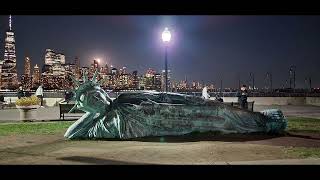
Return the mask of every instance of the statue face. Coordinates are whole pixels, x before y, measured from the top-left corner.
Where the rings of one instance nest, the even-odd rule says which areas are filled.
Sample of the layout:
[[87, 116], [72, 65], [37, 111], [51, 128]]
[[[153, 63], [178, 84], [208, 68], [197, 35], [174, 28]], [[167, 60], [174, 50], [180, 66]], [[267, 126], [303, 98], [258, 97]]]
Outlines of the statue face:
[[99, 87], [100, 86], [96, 86], [93, 84], [88, 84], [90, 83], [80, 86], [78, 90], [76, 90], [76, 101], [79, 103], [78, 108], [86, 112], [97, 113], [103, 113], [111, 103], [107, 97], [107, 95], [104, 90]]

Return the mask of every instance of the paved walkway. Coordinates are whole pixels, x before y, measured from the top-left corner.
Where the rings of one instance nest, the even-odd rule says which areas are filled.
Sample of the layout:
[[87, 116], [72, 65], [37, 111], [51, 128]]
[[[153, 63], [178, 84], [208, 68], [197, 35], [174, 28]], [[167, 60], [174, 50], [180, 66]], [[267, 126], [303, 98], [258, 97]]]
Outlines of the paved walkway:
[[232, 141], [209, 139], [193, 141], [170, 142], [170, 137], [165, 138], [166, 142], [159, 142], [160, 138], [134, 140], [130, 141], [104, 140], [95, 140], [70, 141], [63, 138], [63, 132], [53, 135], [22, 135], [4, 136], [0, 138], [0, 164], [23, 164], [27, 165], [34, 164], [62, 164], [66, 165], [79, 164], [114, 164], [121, 165], [126, 164], [130, 165], [137, 164], [145, 164], [200, 165], [296, 165], [320, 165], [320, 158], [300, 159], [287, 159], [290, 158], [298, 158], [287, 153], [282, 146], [277, 146], [264, 144], [262, 139], [260, 144], [253, 143], [249, 140], [244, 142], [240, 141]]
[[[59, 111], [59, 107], [46, 107], [44, 108], [39, 108], [38, 111], [38, 116], [37, 120], [57, 120], [60, 118]], [[17, 121], [18, 123], [20, 117], [19, 110], [17, 109], [2, 109], [4, 110], [0, 110], [0, 122], [12, 122]], [[78, 117], [67, 117], [68, 115], [65, 116], [65, 119], [77, 119], [83, 114], [78, 114], [74, 113], [76, 114], [71, 114], [76, 116]]]

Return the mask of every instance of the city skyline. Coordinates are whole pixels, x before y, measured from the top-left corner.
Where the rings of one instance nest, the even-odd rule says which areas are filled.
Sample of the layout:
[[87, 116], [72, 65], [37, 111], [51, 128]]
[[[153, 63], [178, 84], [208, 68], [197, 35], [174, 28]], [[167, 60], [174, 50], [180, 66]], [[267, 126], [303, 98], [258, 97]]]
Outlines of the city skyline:
[[[215, 83], [218, 87], [222, 75], [224, 87], [237, 87], [239, 77], [245, 84], [249, 77], [249, 73], [255, 73], [256, 87], [263, 87], [265, 74], [271, 71], [273, 78], [273, 87], [281, 87], [289, 75], [289, 68], [294, 64], [297, 68], [297, 88], [305, 88], [305, 78], [311, 77], [313, 87], [319, 87], [319, 74], [316, 69], [319, 64], [319, 38], [317, 34], [320, 30], [319, 17], [310, 16], [172, 16], [13, 16], [12, 28], [15, 33], [17, 61], [17, 65], [19, 77], [23, 74], [24, 60], [28, 56], [31, 60], [31, 68], [37, 64], [42, 67], [44, 60], [45, 49], [52, 48], [66, 55], [66, 62], [73, 62], [75, 56], [80, 58], [81, 66], [88, 66], [94, 58], [100, 58], [105, 65], [106, 59], [111, 60], [108, 64], [117, 67], [125, 66], [132, 71], [136, 70], [142, 74], [150, 67], [159, 71], [163, 69], [164, 49], [160, 36], [162, 29], [167, 26], [173, 29], [173, 39], [168, 56], [169, 68], [174, 71], [173, 77], [178, 80], [183, 80], [186, 74], [189, 80], [202, 80], [206, 83]], [[1, 16], [0, 30], [3, 37], [8, 27], [8, 16]], [[2, 38], [0, 52], [4, 54], [4, 38]]]

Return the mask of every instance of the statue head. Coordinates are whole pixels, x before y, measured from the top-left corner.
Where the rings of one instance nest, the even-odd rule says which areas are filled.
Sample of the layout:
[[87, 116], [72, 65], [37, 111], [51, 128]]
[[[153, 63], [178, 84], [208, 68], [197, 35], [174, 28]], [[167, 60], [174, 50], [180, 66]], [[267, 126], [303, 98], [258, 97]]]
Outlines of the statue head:
[[83, 73], [83, 81], [80, 85], [80, 82], [74, 79], [74, 77], [71, 77], [75, 84], [77, 86], [73, 92], [74, 92], [73, 100], [75, 100], [75, 105], [70, 111], [70, 112], [74, 110], [74, 108], [77, 108], [86, 112], [90, 112], [94, 113], [103, 112], [108, 108], [112, 101], [104, 90], [100, 87], [100, 83], [97, 80], [97, 76], [98, 72], [96, 70], [95, 72], [92, 79], [90, 81], [88, 78], [87, 73], [85, 70]]

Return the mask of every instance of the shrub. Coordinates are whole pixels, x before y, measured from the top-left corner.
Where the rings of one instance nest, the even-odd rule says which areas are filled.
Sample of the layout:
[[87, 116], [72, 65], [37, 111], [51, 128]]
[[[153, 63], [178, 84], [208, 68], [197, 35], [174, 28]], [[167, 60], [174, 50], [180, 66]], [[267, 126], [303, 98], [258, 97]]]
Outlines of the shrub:
[[40, 99], [38, 97], [34, 96], [29, 96], [31, 97], [22, 97], [22, 98], [17, 100], [16, 103], [17, 106], [24, 106], [39, 105], [40, 103]]

